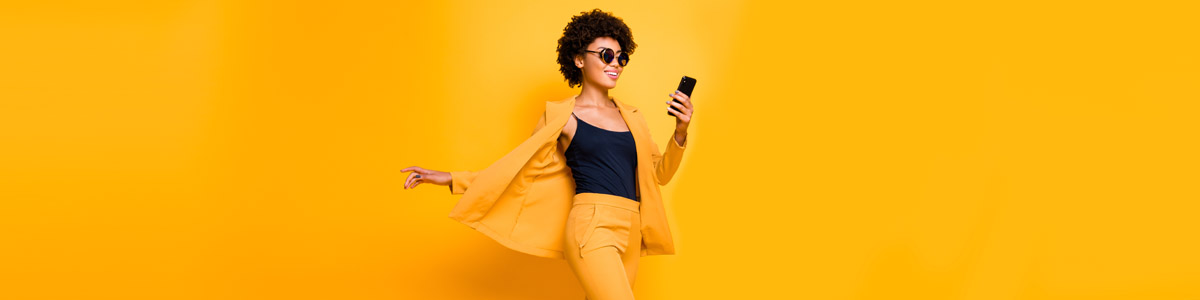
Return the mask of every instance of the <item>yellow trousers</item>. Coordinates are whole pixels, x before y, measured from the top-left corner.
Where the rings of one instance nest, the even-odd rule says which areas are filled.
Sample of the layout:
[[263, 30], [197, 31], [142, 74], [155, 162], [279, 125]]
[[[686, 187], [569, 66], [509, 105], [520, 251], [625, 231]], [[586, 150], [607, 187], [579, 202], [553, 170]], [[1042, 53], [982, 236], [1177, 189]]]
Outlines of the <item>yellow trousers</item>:
[[564, 256], [583, 288], [588, 300], [598, 300], [635, 299], [632, 289], [640, 257], [642, 240], [640, 228], [639, 202], [617, 196], [592, 193], [582, 193], [576, 195], [567, 219], [565, 238]]

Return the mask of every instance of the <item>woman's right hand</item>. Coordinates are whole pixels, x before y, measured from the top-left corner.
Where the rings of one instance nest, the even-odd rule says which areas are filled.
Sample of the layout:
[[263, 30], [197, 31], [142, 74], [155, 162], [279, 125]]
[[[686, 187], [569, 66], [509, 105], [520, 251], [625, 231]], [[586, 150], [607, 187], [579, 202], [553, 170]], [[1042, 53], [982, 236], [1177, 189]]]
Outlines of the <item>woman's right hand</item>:
[[433, 170], [430, 170], [415, 166], [412, 166], [401, 170], [401, 172], [410, 172], [406, 178], [404, 189], [411, 189], [422, 183], [428, 183], [445, 186], [451, 184], [451, 173]]

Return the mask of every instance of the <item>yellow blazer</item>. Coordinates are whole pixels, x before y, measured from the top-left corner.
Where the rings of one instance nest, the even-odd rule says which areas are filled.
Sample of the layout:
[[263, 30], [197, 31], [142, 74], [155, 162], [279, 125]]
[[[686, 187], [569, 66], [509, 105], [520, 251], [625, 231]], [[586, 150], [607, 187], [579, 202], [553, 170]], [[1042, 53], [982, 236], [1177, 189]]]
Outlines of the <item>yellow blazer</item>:
[[[564, 230], [574, 195], [574, 181], [560, 148], [565, 149], [566, 145], [557, 141], [574, 108], [575, 97], [562, 100], [547, 102], [543, 120], [539, 122], [533, 135], [503, 157], [482, 171], [462, 171], [452, 172], [451, 192], [463, 195], [451, 212], [449, 217], [475, 229], [511, 249], [540, 257], [563, 258]], [[680, 163], [686, 144], [680, 145], [672, 139], [664, 154], [660, 154], [658, 146], [652, 140], [644, 119], [637, 108], [614, 100], [634, 137], [637, 156], [637, 181], [643, 241], [640, 256], [674, 254], [674, 246], [659, 188], [670, 180]]]

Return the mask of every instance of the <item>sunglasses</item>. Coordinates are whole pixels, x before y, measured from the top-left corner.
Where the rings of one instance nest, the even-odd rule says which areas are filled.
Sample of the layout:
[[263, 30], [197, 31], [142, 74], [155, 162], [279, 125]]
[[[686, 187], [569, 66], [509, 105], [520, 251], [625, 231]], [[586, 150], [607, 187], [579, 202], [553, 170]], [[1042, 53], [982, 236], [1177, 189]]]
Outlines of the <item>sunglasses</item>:
[[611, 49], [607, 48], [600, 48], [600, 51], [585, 50], [584, 52], [597, 53], [601, 59], [605, 64], [610, 64], [614, 59], [618, 59], [618, 64], [623, 67], [627, 65], [629, 61], [629, 56], [624, 53], [617, 55], [615, 51]]

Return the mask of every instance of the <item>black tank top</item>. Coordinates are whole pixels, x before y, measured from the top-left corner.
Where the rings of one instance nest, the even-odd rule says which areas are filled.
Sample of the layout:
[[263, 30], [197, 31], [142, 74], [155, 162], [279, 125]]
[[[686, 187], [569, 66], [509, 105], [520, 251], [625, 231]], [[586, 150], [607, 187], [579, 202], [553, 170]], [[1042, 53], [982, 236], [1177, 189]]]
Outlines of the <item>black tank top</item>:
[[635, 142], [631, 131], [616, 132], [599, 128], [585, 122], [580, 119], [572, 113], [576, 120], [578, 125], [574, 136], [565, 152], [566, 162], [571, 170], [575, 181], [576, 193], [598, 193], [619, 196], [638, 201], [636, 194], [636, 166], [637, 162]]

